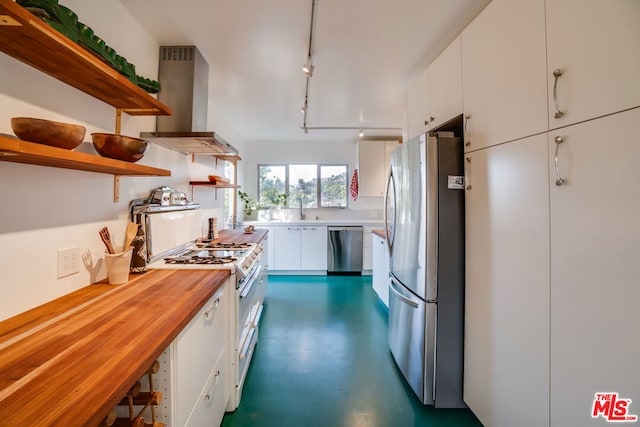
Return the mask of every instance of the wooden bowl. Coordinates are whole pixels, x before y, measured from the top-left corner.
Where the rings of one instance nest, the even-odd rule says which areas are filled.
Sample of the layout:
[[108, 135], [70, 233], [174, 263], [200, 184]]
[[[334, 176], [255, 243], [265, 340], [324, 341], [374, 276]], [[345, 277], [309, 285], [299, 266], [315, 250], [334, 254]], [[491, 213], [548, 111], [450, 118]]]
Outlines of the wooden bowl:
[[11, 125], [14, 133], [22, 140], [70, 150], [74, 149], [83, 142], [86, 130], [83, 126], [58, 122], [42, 119], [22, 117], [11, 118]]
[[142, 139], [120, 135], [104, 133], [91, 133], [94, 146], [100, 155], [106, 157], [131, 162], [135, 162], [141, 159], [150, 142]]

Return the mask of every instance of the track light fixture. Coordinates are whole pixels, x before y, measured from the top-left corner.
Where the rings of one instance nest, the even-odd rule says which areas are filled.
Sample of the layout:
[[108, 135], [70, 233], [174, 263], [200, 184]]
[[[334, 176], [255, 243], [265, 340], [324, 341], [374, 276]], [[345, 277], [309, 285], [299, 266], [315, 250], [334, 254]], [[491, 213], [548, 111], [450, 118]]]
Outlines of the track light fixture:
[[364, 135], [364, 133], [362, 129], [361, 128], [359, 132], [359, 136], [361, 139]]
[[306, 63], [302, 66], [302, 69], [307, 77], [312, 77], [313, 75], [314, 67], [311, 56], [309, 56]]
[[309, 81], [313, 74], [314, 68], [312, 57], [312, 51], [314, 27], [316, 6], [316, 0], [311, 0], [311, 11], [308, 46], [307, 56], [307, 60], [302, 68], [306, 76], [306, 82], [304, 104], [300, 111], [303, 113], [303, 128], [306, 135], [308, 133], [307, 122], [308, 99], [309, 91]]

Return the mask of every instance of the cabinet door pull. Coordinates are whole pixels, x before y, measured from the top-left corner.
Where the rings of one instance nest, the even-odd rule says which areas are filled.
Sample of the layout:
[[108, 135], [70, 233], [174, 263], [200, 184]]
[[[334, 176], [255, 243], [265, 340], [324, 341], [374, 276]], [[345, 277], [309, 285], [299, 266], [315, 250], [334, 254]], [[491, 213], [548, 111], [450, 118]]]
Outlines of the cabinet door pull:
[[466, 161], [468, 164], [468, 166], [464, 168], [464, 174], [466, 185], [465, 187], [467, 191], [472, 189], [470, 182], [470, 175], [469, 171], [471, 162], [471, 158], [469, 157], [465, 157]]
[[217, 309], [220, 303], [220, 297], [218, 297], [212, 304], [204, 313], [204, 317], [207, 319], [209, 319]]
[[557, 120], [558, 119], [562, 117], [564, 113], [560, 110], [558, 105], [557, 90], [557, 86], [559, 78], [559, 77], [563, 75], [563, 73], [561, 69], [555, 69], [553, 72], [554, 80], [553, 93], [553, 97], [556, 111], [554, 116]]
[[209, 402], [212, 398], [214, 393], [215, 393], [219, 380], [220, 374], [220, 370], [217, 370], [216, 374], [215, 375], [215, 380], [210, 389], [204, 395], [204, 399]]
[[472, 116], [468, 114], [464, 116], [465, 120], [464, 125], [464, 130], [463, 135], [464, 133], [465, 146], [469, 147], [471, 144], [467, 128], [468, 128], [468, 123], [471, 117]]
[[555, 149], [554, 162], [556, 177], [555, 185], [558, 186], [562, 186], [565, 182], [565, 181], [560, 175], [558, 163], [559, 161], [559, 148], [560, 144], [564, 142], [563, 137], [559, 136], [555, 136], [555, 145], [556, 143]]

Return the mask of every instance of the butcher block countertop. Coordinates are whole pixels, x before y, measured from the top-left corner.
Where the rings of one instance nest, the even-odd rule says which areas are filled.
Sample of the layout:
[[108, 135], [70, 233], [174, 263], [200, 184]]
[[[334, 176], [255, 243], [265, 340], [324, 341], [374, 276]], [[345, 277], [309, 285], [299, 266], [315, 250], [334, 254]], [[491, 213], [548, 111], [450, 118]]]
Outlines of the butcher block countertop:
[[382, 229], [375, 229], [371, 231], [373, 232], [372, 233], [384, 239], [386, 239], [385, 231]]
[[225, 242], [246, 243], [257, 243], [263, 240], [267, 235], [268, 231], [264, 229], [258, 229], [256, 228], [252, 234], [244, 233], [243, 229], [238, 229], [230, 230], [226, 229], [219, 232], [219, 237], [215, 241]]
[[155, 270], [139, 275], [123, 285], [94, 284], [0, 323], [0, 424], [15, 426], [97, 426], [171, 342], [230, 275], [229, 270]]
[[[130, 282], [112, 287], [104, 282], [91, 285], [4, 321], [0, 323], [0, 425], [17, 426], [97, 426], [197, 313], [230, 275], [229, 270], [153, 270], [142, 274], [130, 276]], [[251, 242], [261, 241], [266, 234], [257, 230], [254, 234], [244, 234], [242, 230], [222, 230], [218, 241]]]

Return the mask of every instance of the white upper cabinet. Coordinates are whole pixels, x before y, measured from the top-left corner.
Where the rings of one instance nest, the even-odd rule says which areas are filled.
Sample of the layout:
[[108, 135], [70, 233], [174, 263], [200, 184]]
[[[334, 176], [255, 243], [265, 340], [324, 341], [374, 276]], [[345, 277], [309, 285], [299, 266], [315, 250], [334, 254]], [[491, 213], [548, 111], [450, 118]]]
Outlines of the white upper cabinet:
[[358, 143], [358, 157], [359, 169], [358, 173], [359, 179], [359, 197], [382, 197], [384, 194], [390, 159], [390, 154], [398, 145], [398, 141], [367, 141], [363, 140]]
[[470, 116], [466, 123], [466, 142], [465, 151], [481, 148], [543, 132], [548, 129], [546, 87], [547, 89], [546, 65], [544, 0], [493, 0], [461, 34], [463, 98], [464, 114]]
[[[597, 0], [546, 0], [546, 19], [547, 25], [549, 124], [552, 129], [634, 107], [640, 105], [640, 2], [636, 0], [601, 1]], [[554, 102], [554, 72], [557, 68], [563, 74], [557, 78], [557, 108]], [[561, 117], [556, 118], [557, 109], [562, 111]]]
[[429, 88], [429, 70], [427, 69], [422, 73], [409, 85], [408, 92], [407, 115], [407, 131], [408, 139], [411, 139], [425, 132], [429, 129], [430, 111]]
[[460, 37], [457, 37], [434, 61], [430, 66], [428, 71], [429, 87], [430, 111], [428, 129], [434, 129], [458, 115], [462, 113], [462, 70]]

